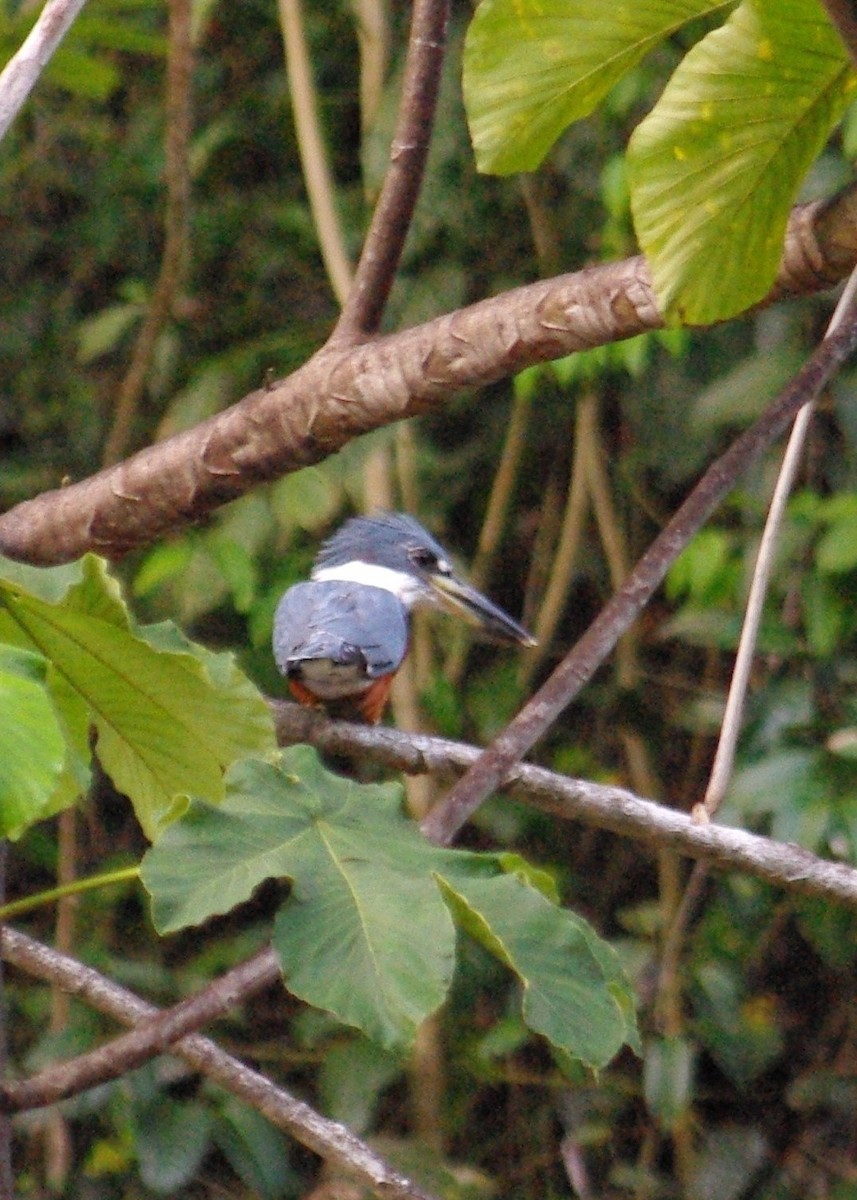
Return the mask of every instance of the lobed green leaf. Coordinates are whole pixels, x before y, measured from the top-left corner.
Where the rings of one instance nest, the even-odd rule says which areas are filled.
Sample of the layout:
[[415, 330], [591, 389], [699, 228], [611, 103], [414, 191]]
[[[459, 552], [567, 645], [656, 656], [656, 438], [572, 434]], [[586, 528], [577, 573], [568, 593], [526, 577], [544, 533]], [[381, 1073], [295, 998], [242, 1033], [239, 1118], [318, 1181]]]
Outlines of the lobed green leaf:
[[557, 907], [542, 891], [553, 892], [552, 880], [512, 855], [481, 855], [437, 848], [426, 842], [402, 812], [399, 785], [360, 785], [325, 771], [313, 749], [299, 745], [269, 760], [243, 760], [228, 771], [226, 801], [219, 808], [199, 802], [144, 856], [141, 877], [152, 898], [153, 919], [160, 932], [170, 932], [223, 912], [248, 899], [263, 880], [272, 877], [291, 880], [292, 893], [275, 918], [273, 940], [287, 986], [295, 995], [351, 1024], [388, 1050], [410, 1045], [419, 1023], [442, 1003], [452, 980], [455, 932], [450, 915], [521, 978], [525, 989], [523, 1010], [528, 1026], [589, 1065], [602, 1065], [625, 1042], [636, 1038], [631, 996], [614, 954], [580, 918]]

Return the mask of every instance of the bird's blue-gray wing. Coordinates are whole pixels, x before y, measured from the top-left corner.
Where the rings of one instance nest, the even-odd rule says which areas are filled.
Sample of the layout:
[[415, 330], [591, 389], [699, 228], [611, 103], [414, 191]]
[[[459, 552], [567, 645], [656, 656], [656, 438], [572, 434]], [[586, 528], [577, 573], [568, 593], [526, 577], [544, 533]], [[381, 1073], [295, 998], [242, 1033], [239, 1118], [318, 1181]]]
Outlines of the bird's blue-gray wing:
[[298, 583], [286, 592], [278, 605], [274, 622], [273, 645], [276, 662], [282, 674], [290, 675], [299, 670], [301, 663], [327, 661], [336, 666], [354, 666], [362, 671], [364, 679], [370, 680], [395, 672], [406, 655], [408, 643], [408, 621], [406, 612], [397, 598], [385, 590], [361, 584], [339, 581]]

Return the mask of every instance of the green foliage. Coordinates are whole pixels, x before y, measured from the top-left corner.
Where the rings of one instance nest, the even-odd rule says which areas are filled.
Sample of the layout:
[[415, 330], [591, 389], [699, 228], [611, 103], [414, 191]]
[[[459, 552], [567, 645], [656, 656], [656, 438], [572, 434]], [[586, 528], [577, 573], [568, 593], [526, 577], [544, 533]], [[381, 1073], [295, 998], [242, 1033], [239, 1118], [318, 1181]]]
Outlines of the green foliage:
[[844, 47], [816, 0], [744, 0], [721, 29], [709, 34], [683, 59], [652, 113], [639, 126], [631, 140], [628, 159], [635, 224], [642, 249], [648, 256], [658, 299], [664, 313], [674, 321], [703, 324], [723, 320], [762, 298], [771, 286], [780, 261], [787, 218], [806, 171], [817, 156], [852, 95], [855, 82]]
[[[311, 911], [304, 917], [298, 884], [281, 912], [283, 884], [262, 884], [239, 910], [158, 940], [137, 891], [127, 883], [80, 895], [76, 955], [168, 1005], [256, 950], [272, 927], [293, 958], [354, 929], [355, 905], [338, 907], [333, 931], [320, 914], [338, 861], [372, 916], [395, 986], [366, 973], [362, 1011], [380, 1001], [379, 1025], [413, 1024], [409, 996], [442, 993], [443, 1087], [430, 1135], [448, 1146], [456, 1179], [422, 1146], [409, 1101], [436, 1095], [436, 1072], [424, 1079], [426, 1042], [410, 1065], [325, 1012], [272, 989], [229, 1015], [216, 1035], [414, 1173], [432, 1158], [434, 1193], [538, 1199], [568, 1195], [567, 1163], [582, 1165], [590, 1192], [793, 1199], [841, 1191], [855, 1093], [835, 1031], [849, 1028], [856, 942], [853, 913], [734, 876], [712, 875], [686, 934], [675, 986], [680, 1034], [664, 1039], [652, 997], [676, 880], [633, 842], [562, 821], [502, 795], [485, 806], [466, 833], [469, 845], [508, 847], [508, 855], [455, 875], [401, 849], [403, 820], [372, 797], [347, 831], [334, 813], [336, 859], [306, 832], [319, 878], [302, 876]], [[688, 299], [710, 313], [755, 271], [747, 295], [764, 287], [760, 246], [850, 87], [837, 63], [820, 7], [747, 3], [728, 25], [712, 6], [505, 5], [484, 0], [468, 37], [464, 72], [479, 157], [543, 153], [571, 119], [540, 171], [524, 181], [476, 176], [458, 93], [457, 59], [466, 6], [456, 13], [430, 172], [385, 325], [390, 330], [571, 265], [634, 254], [629, 202], [657, 231], [679, 313]], [[269, 651], [271, 613], [282, 589], [306, 575], [320, 539], [365, 498], [379, 460], [394, 464], [395, 503], [414, 508], [466, 563], [473, 560], [506, 439], [512, 387], [530, 400], [487, 589], [514, 612], [538, 613], [568, 492], [576, 402], [583, 389], [598, 402], [599, 446], [613, 505], [584, 521], [565, 608], [544, 674], [584, 629], [614, 587], [603, 540], [609, 532], [636, 559], [708, 462], [800, 365], [830, 312], [824, 297], [786, 303], [705, 333], [673, 330], [542, 366], [406, 425], [362, 439], [334, 458], [264, 488], [117, 567], [143, 622], [172, 619], [206, 646], [234, 647], [244, 670], [267, 691], [282, 693]], [[0, 299], [0, 506], [96, 470], [138, 326], [158, 276], [164, 207], [163, 6], [151, 0], [99, 0], [83, 14], [3, 144], [0, 240], [6, 286]], [[300, 174], [274, 5], [196, 5], [190, 267], [158, 345], [132, 431], [134, 447], [189, 427], [301, 362], [322, 343], [336, 316]], [[791, 506], [759, 648], [735, 785], [722, 817], [848, 859], [857, 845], [854, 504], [857, 464], [854, 380], [843, 374], [815, 420], [803, 492]], [[640, 677], [621, 683], [605, 668], [535, 752], [541, 761], [575, 775], [659, 792], [683, 811], [704, 789], [773, 464], [766, 460], [683, 559], [629, 641]], [[160, 1195], [307, 1195], [315, 1166], [264, 1120], [168, 1058], [62, 1105], [74, 1152], [65, 1193], [108, 1200]], [[90, 736], [104, 697], [82, 692], [3, 611], [0, 689], [0, 814], [17, 839], [9, 854], [10, 899], [56, 885], [57, 831], [44, 817], [87, 793], [76, 846], [81, 874], [98, 876], [139, 856], [143, 841], [134, 814], [93, 767]], [[46, 573], [4, 563], [5, 585], [42, 601], [21, 611], [53, 619], [55, 651], [81, 630], [143, 668], [171, 709], [175, 683], [195, 698], [203, 680], [232, 701], [207, 700], [223, 727], [267, 720], [253, 691], [230, 680], [234, 665], [121, 615], [115, 586], [81, 563]], [[347, 243], [356, 253], [387, 160], [399, 89], [405, 21], [394, 15], [392, 70], [376, 123], [358, 136], [357, 43], [350, 5], [307, 11], [309, 43]], [[433, 625], [415, 654], [433, 727], [477, 742], [498, 733], [525, 695], [513, 657], [474, 646], [456, 676], [442, 674], [453, 627]], [[5, 985], [12, 1070], [23, 1073], [101, 1044], [110, 1033], [99, 1015], [76, 1003], [64, 1034], [51, 1033], [48, 991], [10, 971]], [[617, 962], [572, 914], [554, 907], [557, 892], [609, 936], [641, 999], [645, 1061], [621, 1053], [595, 1076], [546, 1040], [572, 1035], [599, 1056], [626, 1017], [627, 985], [613, 983]], [[131, 685], [98, 674], [144, 761], [148, 723], [180, 764], [202, 754], [192, 713], [170, 731]], [[55, 1112], [24, 1117], [15, 1191], [24, 1199], [50, 1190], [39, 1151]], [[812, 169], [804, 195], [827, 194], [851, 177], [854, 113]], [[448, 938], [452, 913], [458, 928], [452, 985], [444, 963], [412, 982], [415, 947], [436, 927]], [[762, 162], [745, 146], [751, 127], [699, 111], [732, 81], [743, 116], [762, 115]], [[752, 19], [774, 27], [777, 59], [757, 59], [739, 35]], [[5, 49], [15, 49], [34, 13], [23, 6], [0, 14]], [[751, 246], [704, 212], [723, 197]], [[629, 172], [624, 153], [635, 126], [652, 107], [638, 136], [647, 162]], [[17, 918], [38, 937], [52, 938], [49, 910]], [[324, 990], [312, 955], [302, 985], [315, 1004]], [[173, 810], [169, 784], [146, 819], [159, 826]], [[734, 56], [712, 81], [698, 70], [726, 50]], [[378, 882], [352, 846], [379, 852]], [[24, 755], [18, 736], [22, 717], [32, 721]], [[223, 769], [206, 748], [210, 780]]]
[[464, 64], [464, 91], [474, 148], [480, 170], [501, 173], [535, 170], [559, 134], [572, 122], [589, 115], [619, 79], [635, 66], [649, 51], [695, 17], [729, 8], [732, 0], [685, 0], [667, 5], [657, 0], [625, 6], [593, 6], [582, 0], [551, 0], [547, 4], [534, 0], [482, 0], [467, 36]]
[[144, 857], [141, 877], [151, 895], [154, 921], [161, 932], [170, 932], [224, 912], [248, 898], [259, 883], [272, 876], [291, 879], [292, 893], [275, 919], [273, 938], [289, 991], [359, 1029], [386, 1049], [402, 1049], [411, 1043], [419, 1024], [441, 1004], [451, 985], [455, 942], [450, 910], [460, 926], [519, 976], [524, 987], [523, 1016], [529, 1027], [589, 1066], [604, 1066], [625, 1042], [636, 1038], [631, 996], [613, 953], [580, 918], [557, 907], [531, 885], [529, 873], [500, 857], [444, 850], [429, 846], [400, 811], [401, 793], [397, 786], [360, 785], [325, 772], [311, 747], [295, 747], [269, 762], [250, 760], [236, 764], [227, 777], [228, 799], [218, 808], [197, 803]]
[[[215, 801], [223, 795], [222, 770], [237, 757], [272, 746], [271, 719], [264, 701], [227, 655], [215, 655], [187, 641], [172, 625], [135, 627], [102, 561], [88, 555], [75, 573], [65, 568], [39, 573], [0, 563], [0, 637], [30, 653], [13, 661], [43, 662], [44, 686], [18, 698], [28, 703], [31, 719], [40, 719], [42, 771], [34, 770], [4, 810], [7, 830], [18, 832], [46, 812], [54, 796], [60, 767], [84, 782], [89, 759], [88, 728], [91, 721], [97, 733], [99, 759], [116, 784], [130, 799], [143, 829], [152, 838], [183, 809], [187, 796], [196, 791]], [[68, 788], [63, 794], [66, 804], [75, 797]]]
[[46, 687], [47, 662], [42, 656], [0, 644], [0, 836], [12, 836], [36, 820], [57, 785], [65, 758], [65, 742]]
[[[632, 208], [638, 239], [648, 258], [660, 307], [672, 323], [706, 324], [727, 318], [761, 299], [769, 289], [779, 263], [788, 213], [803, 179], [853, 95], [855, 79], [842, 43], [816, 0], [743, 0], [722, 27], [706, 34], [679, 64], [654, 108], [633, 133], [627, 159]], [[594, 9], [580, 0], [555, 0], [546, 6], [533, 0], [483, 0], [469, 30], [465, 60], [465, 95], [474, 147], [481, 170], [503, 173], [536, 169], [561, 132], [572, 122], [589, 115], [613, 85], [655, 47], [693, 20], [732, 8], [732, 3], [652, 3]]]

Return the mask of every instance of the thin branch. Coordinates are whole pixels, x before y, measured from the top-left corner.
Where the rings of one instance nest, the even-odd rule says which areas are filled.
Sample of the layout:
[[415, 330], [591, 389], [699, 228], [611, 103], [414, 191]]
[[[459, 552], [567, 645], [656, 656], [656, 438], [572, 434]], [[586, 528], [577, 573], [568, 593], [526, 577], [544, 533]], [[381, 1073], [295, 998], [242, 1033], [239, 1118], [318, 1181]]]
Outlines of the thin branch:
[[386, 305], [411, 222], [422, 182], [435, 114], [446, 42], [449, 0], [415, 0], [404, 72], [397, 124], [391, 144], [389, 165], [363, 248], [352, 288], [331, 339], [331, 344], [353, 342], [377, 332]]
[[534, 634], [538, 645], [522, 657], [520, 677], [523, 686], [527, 687], [541, 665], [547, 657], [574, 580], [574, 566], [580, 549], [588, 506], [588, 494], [585, 466], [586, 456], [594, 452], [593, 442], [596, 414], [595, 398], [586, 394], [578, 399], [575, 412], [574, 448], [570, 469], [567, 494], [560, 531], [555, 553], [551, 557], [551, 566], [547, 584], [534, 625]]
[[[119, 1077], [166, 1051], [181, 1038], [196, 1031], [281, 978], [279, 964], [272, 948], [266, 947], [192, 996], [136, 1025], [134, 1030], [73, 1059], [47, 1068], [26, 1080], [5, 1082], [0, 1088], [0, 1109], [7, 1112], [19, 1112], [47, 1106]], [[64, 983], [54, 981], [53, 987], [69, 998]]]
[[[276, 1125], [307, 1147], [351, 1175], [387, 1200], [432, 1200], [422, 1190], [390, 1167], [364, 1143], [343, 1126], [328, 1119], [225, 1052], [200, 1034], [190, 1034], [173, 1045], [169, 1052], [181, 1058], [194, 1069], [258, 1110]], [[3, 929], [2, 957], [22, 971], [49, 982], [58, 982], [75, 996], [127, 1026], [135, 1026], [158, 1016], [158, 1009], [88, 967], [53, 950], [14, 930]]]
[[[458, 392], [508, 376], [532, 364], [662, 327], [645, 260], [639, 257], [527, 285], [405, 331], [356, 346], [323, 350], [286, 380], [252, 393], [233, 407], [79, 483], [44, 493], [0, 516], [0, 553], [40, 565], [69, 561], [90, 549], [114, 559], [202, 517], [261, 483], [320, 461], [360, 434], [450, 404]], [[853, 267], [857, 251], [857, 184], [831, 203], [794, 210], [783, 266], [769, 299], [830, 285]]]
[[[472, 585], [480, 590], [487, 587], [495, 558], [498, 552], [527, 442], [526, 434], [532, 410], [533, 393], [530, 389], [515, 394], [498, 465], [495, 472], [479, 536], [476, 554], [469, 573]], [[469, 644], [466, 634], [455, 639], [445, 664], [444, 675], [453, 687], [458, 687], [465, 666]]]
[[[852, 908], [857, 907], [857, 868], [825, 860], [801, 848], [741, 830], [712, 824], [700, 825], [687, 814], [639, 797], [627, 790], [574, 779], [532, 765], [519, 763], [508, 769], [501, 789], [554, 816], [580, 822], [645, 842], [657, 851], [667, 846], [688, 857], [708, 862], [718, 869], [742, 871], [793, 892], [822, 896]], [[445, 739], [329, 720], [321, 712], [283, 701], [271, 701], [279, 741], [284, 744], [308, 743], [325, 752], [356, 757], [409, 773], [428, 773], [446, 781], [471, 767], [482, 757], [481, 749]]]
[[814, 398], [857, 345], [857, 320], [852, 302], [845, 330], [824, 340], [806, 364], [757, 422], [742, 434], [708, 470], [640, 560], [624, 586], [612, 598], [548, 680], [475, 765], [428, 817], [421, 828], [431, 839], [447, 845], [477, 807], [500, 784], [508, 771], [541, 737], [604, 661], [660, 584], [669, 566], [743, 473], [784, 430], [805, 403]]
[[[704, 800], [694, 811], [698, 819], [710, 819], [718, 809], [726, 793], [731, 776], [747, 691], [769, 579], [786, 506], [796, 474], [816, 404], [811, 400], [798, 413], [783, 459], [759, 546], [717, 748]], [[826, 337], [833, 335], [842, 325], [857, 293], [857, 272], [853, 272], [842, 294], [828, 326]]]
[[47, 0], [40, 16], [17, 52], [9, 61], [0, 75], [0, 140], [4, 137], [14, 119], [24, 104], [43, 70], [84, 5], [85, 0]]
[[300, 0], [279, 0], [280, 19], [295, 126], [305, 183], [324, 265], [335, 296], [340, 306], [344, 303], [351, 287], [352, 271], [341, 224], [334, 201], [335, 188], [330, 169], [316, 98]]
[[190, 200], [189, 150], [192, 120], [192, 85], [194, 61], [191, 28], [192, 0], [170, 0], [169, 7], [166, 97], [165, 173], [167, 186], [164, 243], [158, 279], [136, 340], [128, 370], [120, 386], [113, 425], [105, 444], [103, 459], [106, 466], [119, 462], [128, 451], [135, 418], [158, 339], [175, 306], [176, 297], [184, 281], [187, 262], [187, 240]]
[[385, 0], [351, 0], [354, 11], [360, 56], [360, 107], [361, 129], [364, 133], [371, 129], [381, 103], [389, 58], [389, 21]]

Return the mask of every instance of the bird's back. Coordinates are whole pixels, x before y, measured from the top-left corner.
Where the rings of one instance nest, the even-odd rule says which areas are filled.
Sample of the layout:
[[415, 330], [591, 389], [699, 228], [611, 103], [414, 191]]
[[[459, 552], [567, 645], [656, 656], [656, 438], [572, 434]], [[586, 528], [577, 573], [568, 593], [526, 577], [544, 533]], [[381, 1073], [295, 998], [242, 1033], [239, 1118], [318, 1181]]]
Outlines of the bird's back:
[[336, 700], [367, 689], [376, 680], [396, 673], [407, 651], [409, 630], [406, 610], [396, 597], [383, 589], [356, 583], [332, 580], [297, 584], [288, 590], [279, 603], [274, 620], [273, 648], [278, 668], [290, 681], [300, 684], [319, 700]]

